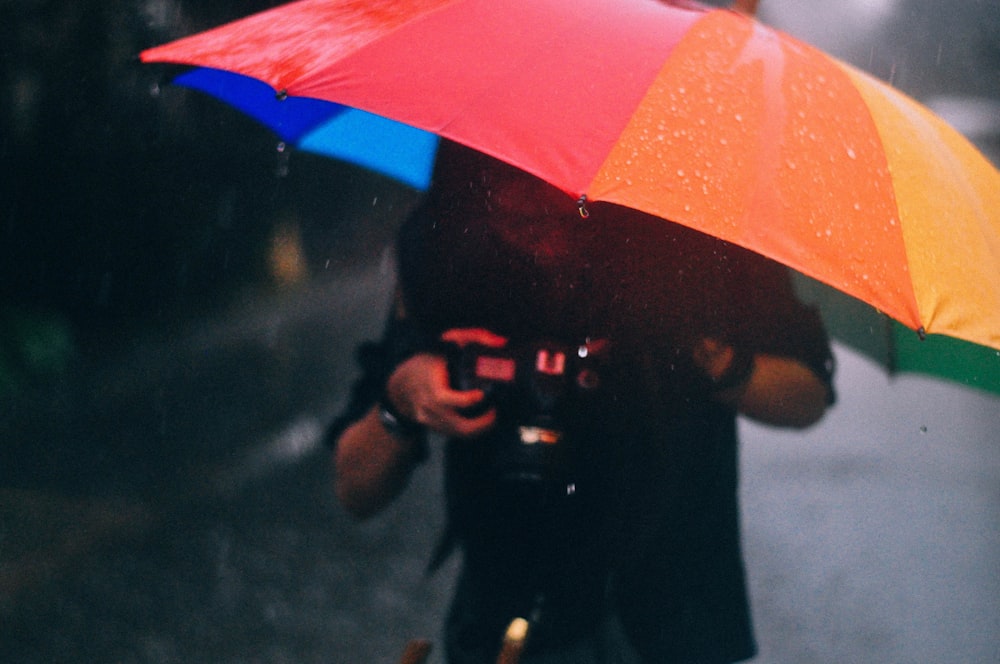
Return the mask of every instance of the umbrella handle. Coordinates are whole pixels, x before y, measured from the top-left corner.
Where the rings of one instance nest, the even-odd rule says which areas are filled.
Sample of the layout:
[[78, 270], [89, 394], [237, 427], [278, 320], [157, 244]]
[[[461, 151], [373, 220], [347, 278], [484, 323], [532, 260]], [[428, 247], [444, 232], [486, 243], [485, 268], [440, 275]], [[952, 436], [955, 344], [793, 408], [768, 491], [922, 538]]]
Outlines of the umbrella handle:
[[502, 647], [495, 664], [517, 664], [520, 660], [521, 655], [524, 649], [529, 633], [530, 623], [523, 618], [514, 618], [508, 627], [504, 635]]
[[732, 6], [734, 10], [742, 14], [753, 17], [756, 13], [759, 2], [759, 0], [734, 0]]

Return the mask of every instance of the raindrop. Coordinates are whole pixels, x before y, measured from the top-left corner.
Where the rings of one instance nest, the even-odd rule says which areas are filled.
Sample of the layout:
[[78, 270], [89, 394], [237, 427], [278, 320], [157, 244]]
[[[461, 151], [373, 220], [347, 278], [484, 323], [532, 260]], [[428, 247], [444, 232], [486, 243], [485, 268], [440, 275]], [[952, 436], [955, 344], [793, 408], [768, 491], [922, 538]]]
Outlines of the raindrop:
[[857, 158], [857, 156], [853, 148], [849, 147], [847, 149], [847, 154], [852, 160]]
[[286, 142], [279, 142], [276, 147], [277, 161], [275, 168], [275, 175], [280, 178], [286, 177], [289, 173], [290, 150], [287, 150]]
[[920, 428], [920, 432], [926, 434], [928, 431], [928, 427], [925, 425], [921, 425]]

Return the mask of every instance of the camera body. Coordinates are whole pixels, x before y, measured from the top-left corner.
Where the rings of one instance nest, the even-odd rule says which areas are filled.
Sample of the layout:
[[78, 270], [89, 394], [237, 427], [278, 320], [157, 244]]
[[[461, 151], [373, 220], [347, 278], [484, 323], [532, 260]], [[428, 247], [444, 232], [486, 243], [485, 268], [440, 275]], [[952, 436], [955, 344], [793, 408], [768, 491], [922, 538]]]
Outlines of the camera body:
[[495, 477], [502, 482], [555, 483], [564, 484], [568, 493], [574, 490], [575, 443], [583, 414], [589, 412], [602, 387], [609, 344], [603, 340], [590, 340], [577, 345], [543, 342], [510, 345], [500, 348], [477, 345], [454, 346], [449, 354], [449, 369], [452, 387], [463, 390], [480, 389], [486, 394], [483, 404], [468, 415], [475, 415], [496, 407], [497, 423], [489, 436]]

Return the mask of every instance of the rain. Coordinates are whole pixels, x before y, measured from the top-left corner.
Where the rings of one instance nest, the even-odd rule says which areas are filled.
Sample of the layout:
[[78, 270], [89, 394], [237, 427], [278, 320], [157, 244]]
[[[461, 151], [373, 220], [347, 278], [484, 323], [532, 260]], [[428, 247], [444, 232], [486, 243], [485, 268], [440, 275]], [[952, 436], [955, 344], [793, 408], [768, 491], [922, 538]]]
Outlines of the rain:
[[[3, 662], [398, 662], [407, 641], [421, 636], [438, 644], [456, 561], [429, 577], [424, 570], [442, 528], [440, 472], [436, 457], [418, 472], [405, 497], [370, 522], [356, 523], [334, 501], [323, 431], [348, 398], [357, 344], [377, 336], [391, 299], [394, 269], [390, 247], [395, 228], [419, 199], [414, 190], [386, 178], [293, 149], [234, 109], [170, 84], [165, 68], [138, 64], [140, 50], [279, 4], [262, 0], [118, 0], [102, 3], [10, 1], [1, 9], [0, 201], [0, 658]], [[1000, 650], [1000, 409], [996, 395], [951, 381], [912, 373], [889, 374], [854, 344], [836, 342], [838, 403], [819, 425], [803, 432], [783, 432], [741, 421], [743, 534], [760, 664], [996, 662]], [[937, 0], [762, 0], [758, 18], [891, 83], [930, 106], [1000, 164], [1000, 6], [993, 0], [944, 3]], [[678, 174], [711, 183], [710, 164]], [[853, 160], [863, 148], [845, 145], [844, 156]]]

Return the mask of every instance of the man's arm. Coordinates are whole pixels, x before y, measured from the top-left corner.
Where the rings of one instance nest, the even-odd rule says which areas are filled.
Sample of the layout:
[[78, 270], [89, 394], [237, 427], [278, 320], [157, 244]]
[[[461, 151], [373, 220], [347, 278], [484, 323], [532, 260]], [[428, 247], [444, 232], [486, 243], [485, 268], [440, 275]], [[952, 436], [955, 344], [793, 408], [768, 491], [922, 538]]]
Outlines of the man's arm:
[[754, 358], [754, 370], [749, 380], [736, 396], [735, 403], [740, 413], [765, 424], [797, 428], [805, 428], [819, 421], [825, 412], [828, 404], [828, 388], [805, 364], [793, 359], [758, 353]]
[[[335, 442], [334, 465], [335, 490], [340, 503], [359, 519], [371, 516], [390, 504], [404, 489], [412, 471], [422, 457], [424, 429], [452, 438], [475, 438], [493, 426], [497, 415], [493, 409], [471, 418], [463, 413], [481, 404], [486, 395], [480, 390], [455, 390], [451, 388], [445, 357], [430, 353], [418, 353], [397, 366], [388, 378], [381, 401], [370, 408], [363, 417], [347, 427]], [[504, 344], [506, 340], [485, 330], [464, 329], [448, 331], [441, 340], [458, 344], [474, 343], [497, 346]], [[388, 426], [380, 412], [386, 405], [410, 426], [402, 427]]]
[[412, 436], [406, 436], [387, 430], [378, 414], [379, 405], [374, 405], [365, 416], [346, 429], [337, 441], [334, 456], [335, 491], [339, 501], [350, 513], [359, 518], [366, 518], [380, 511], [402, 492], [420, 456], [418, 448], [421, 442]]
[[[719, 401], [733, 405], [744, 415], [763, 423], [778, 426], [798, 428], [808, 427], [821, 419], [830, 401], [829, 387], [806, 364], [798, 360], [769, 354], [758, 353], [753, 356], [748, 376], [737, 385], [721, 391], [716, 395]], [[735, 348], [712, 339], [706, 339], [694, 356], [696, 361], [713, 380], [718, 380], [729, 372], [737, 360]]]

